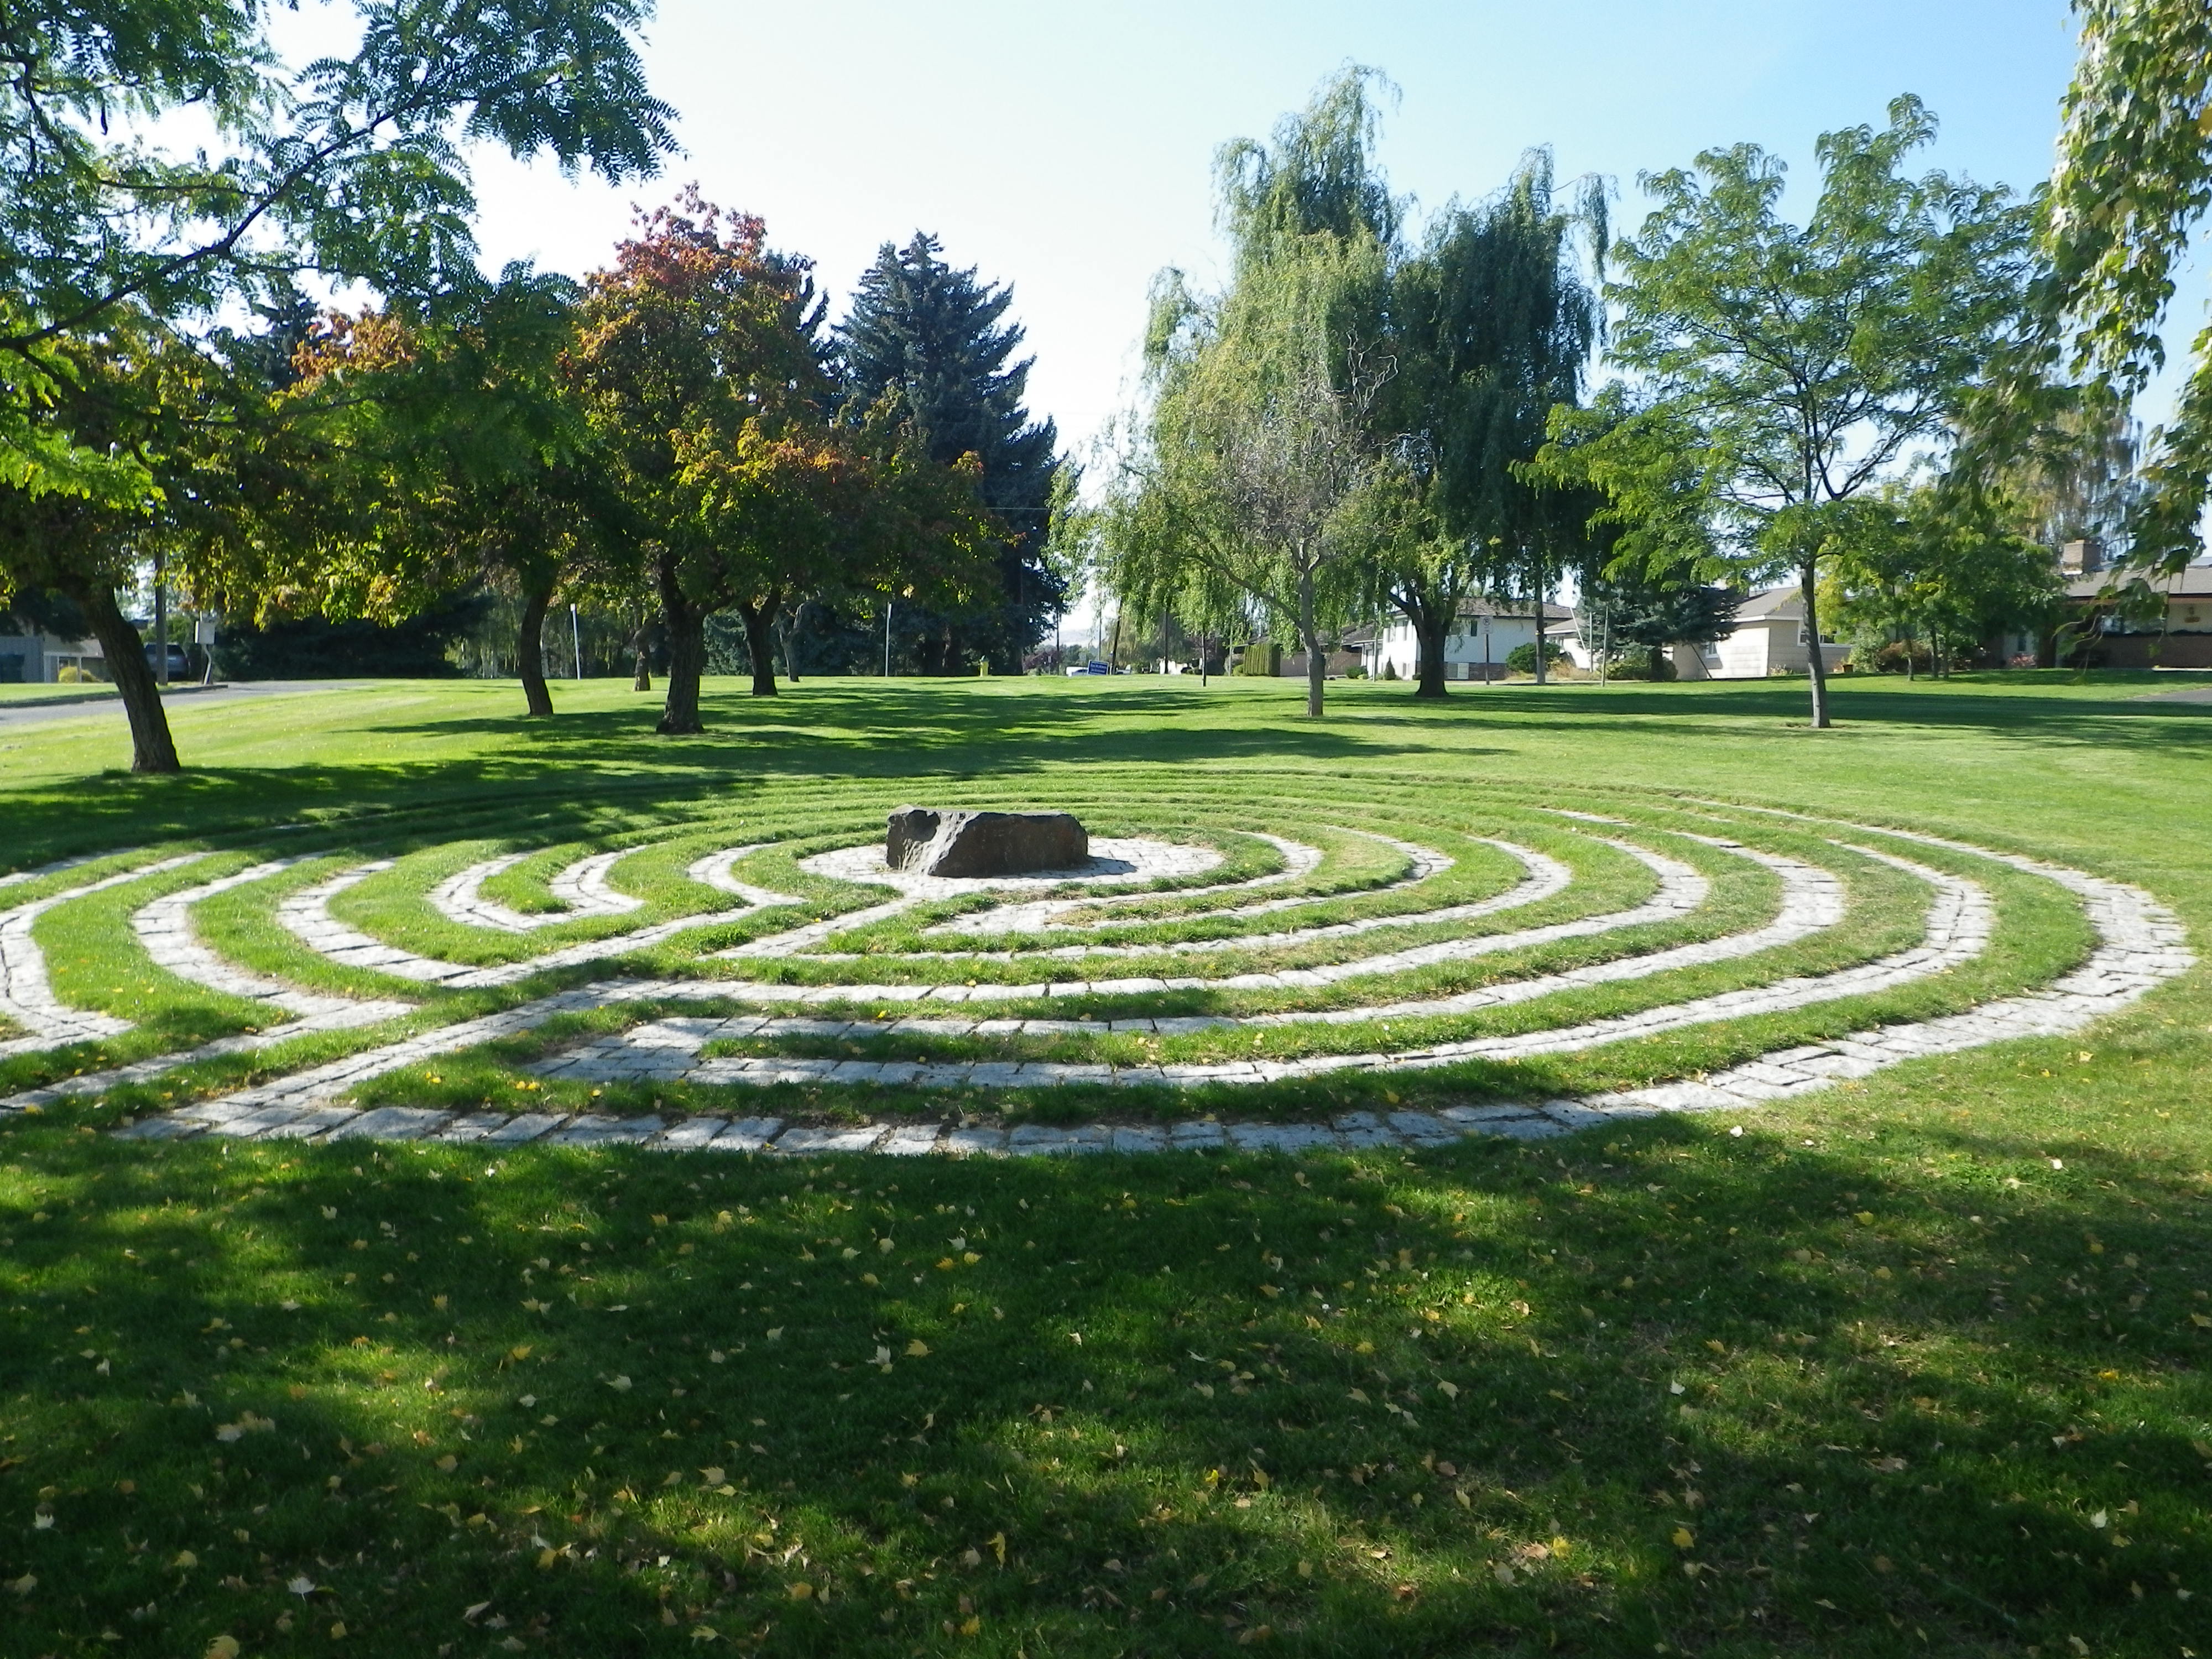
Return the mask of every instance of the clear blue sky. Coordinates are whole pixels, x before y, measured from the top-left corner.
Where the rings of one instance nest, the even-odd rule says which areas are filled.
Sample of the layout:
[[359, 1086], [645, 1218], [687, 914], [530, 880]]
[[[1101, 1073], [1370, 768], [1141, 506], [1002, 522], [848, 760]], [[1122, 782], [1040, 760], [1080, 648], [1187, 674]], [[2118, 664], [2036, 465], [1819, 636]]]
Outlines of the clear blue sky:
[[[922, 227], [942, 236], [947, 257], [1012, 285], [1033, 354], [1032, 409], [1055, 416], [1068, 444], [1080, 447], [1123, 397], [1149, 278], [1170, 263], [1207, 274], [1218, 255], [1210, 200], [1212, 155], [1229, 137], [1261, 135], [1346, 60], [1381, 68], [1403, 92], [1383, 126], [1382, 153], [1394, 185], [1429, 206], [1495, 190], [1528, 146], [1551, 144], [1563, 179], [1594, 171], [1618, 180], [1623, 223], [1641, 213], [1637, 173], [1687, 163], [1699, 149], [1750, 139], [1780, 153], [1809, 180], [1812, 140], [1823, 129], [1881, 120], [1891, 96], [1917, 92], [1943, 123], [1930, 164], [2026, 188], [2047, 175], [2075, 40], [2065, 0], [1378, 0], [1234, 5], [1202, 0], [1073, 6], [972, 0], [929, 6], [883, 0], [820, 0], [797, 7], [663, 0], [646, 53], [655, 91], [679, 110], [685, 152], [659, 182], [621, 191], [493, 159], [477, 167], [488, 260], [524, 256], [576, 274], [604, 262], [635, 200], [655, 201], [692, 178], [714, 199], [765, 216], [775, 243], [812, 256], [838, 305], [878, 245]], [[2189, 287], [2178, 320], [2192, 328], [2201, 303]]]

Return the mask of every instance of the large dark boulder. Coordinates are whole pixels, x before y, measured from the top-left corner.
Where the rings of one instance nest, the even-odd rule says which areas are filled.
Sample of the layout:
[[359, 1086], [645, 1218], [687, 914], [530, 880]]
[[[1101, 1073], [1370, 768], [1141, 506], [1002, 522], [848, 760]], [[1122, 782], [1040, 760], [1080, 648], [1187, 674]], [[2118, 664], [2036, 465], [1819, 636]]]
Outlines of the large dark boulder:
[[975, 878], [1079, 870], [1090, 860], [1088, 835], [1076, 817], [1066, 813], [947, 811], [908, 805], [890, 814], [885, 849], [886, 866], [914, 873], [945, 877]]

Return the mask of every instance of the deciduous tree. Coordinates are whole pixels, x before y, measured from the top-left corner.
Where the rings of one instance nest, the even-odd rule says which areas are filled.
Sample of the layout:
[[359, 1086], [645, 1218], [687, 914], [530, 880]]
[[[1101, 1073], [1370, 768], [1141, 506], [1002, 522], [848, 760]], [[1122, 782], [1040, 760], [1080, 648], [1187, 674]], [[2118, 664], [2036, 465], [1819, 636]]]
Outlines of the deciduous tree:
[[[2120, 403], [2140, 392], [2166, 359], [2160, 331], [2197, 227], [2212, 204], [2212, 9], [2197, 0], [2074, 0], [2082, 26], [2079, 64], [2066, 98], [2058, 161], [2052, 180], [2045, 237], [2052, 267], [2043, 296], [2049, 329], [2037, 367], [2087, 375]], [[2212, 488], [2212, 326], [2194, 337], [2191, 364], [2172, 416], [2153, 436], [2140, 489], [2127, 514], [2127, 537], [2138, 576], [2174, 573], [2203, 552], [2200, 523]]]
[[1703, 153], [1695, 167], [1644, 177], [1656, 205], [1638, 234], [1615, 247], [1623, 280], [1607, 290], [1621, 307], [1611, 355], [1640, 378], [1636, 399], [1560, 423], [1561, 436], [1580, 438], [1579, 471], [1607, 489], [1622, 515], [1663, 526], [1679, 522], [1687, 495], [1717, 534], [1717, 569], [1793, 571], [1802, 592], [1811, 653], [1812, 724], [1830, 724], [1816, 592], [1821, 559], [1849, 540], [1856, 502], [1951, 441], [1974, 389], [2020, 327], [2031, 259], [2032, 211], [2007, 191], [1932, 172], [1916, 180], [1901, 169], [1934, 137], [1935, 121], [1915, 98], [1893, 102], [1887, 125], [1826, 133], [1815, 146], [1824, 175], [1819, 200], [1802, 228], [1780, 216], [1784, 164], [1753, 144]]
[[[0, 584], [76, 591], [130, 580], [130, 548], [163, 533], [158, 513], [189, 519], [198, 506], [166, 502], [161, 441], [187, 414], [204, 430], [252, 404], [200, 387], [197, 401], [168, 410], [122, 395], [144, 375], [110, 372], [153, 339], [174, 387], [180, 353], [198, 352], [203, 381], [225, 372], [211, 320], [228, 304], [269, 303], [306, 274], [392, 295], [428, 295], [473, 285], [472, 197], [458, 141], [479, 139], [619, 179], [650, 173], [672, 144], [666, 108], [646, 94], [632, 38], [645, 13], [636, 0], [544, 0], [523, 9], [461, 0], [356, 0], [355, 51], [287, 70], [267, 38], [272, 9], [245, 0], [31, 0], [0, 13], [0, 517], [18, 527], [58, 514], [70, 529], [33, 547], [16, 535], [0, 539]], [[176, 757], [157, 695], [118, 631], [107, 655], [131, 724], [135, 769], [175, 770]], [[213, 140], [164, 148], [161, 118], [188, 109], [206, 118]], [[121, 615], [111, 592], [86, 608], [105, 641]]]

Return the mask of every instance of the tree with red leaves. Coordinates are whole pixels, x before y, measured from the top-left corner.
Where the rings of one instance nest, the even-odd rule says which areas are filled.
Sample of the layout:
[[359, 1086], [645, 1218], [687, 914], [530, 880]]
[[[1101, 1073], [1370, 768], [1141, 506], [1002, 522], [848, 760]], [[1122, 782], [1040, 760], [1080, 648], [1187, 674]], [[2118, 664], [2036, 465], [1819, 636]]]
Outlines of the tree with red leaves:
[[783, 606], [805, 599], [963, 589], [1004, 544], [1006, 534], [975, 498], [973, 468], [929, 464], [890, 402], [856, 428], [836, 422], [811, 261], [769, 249], [760, 218], [722, 211], [692, 188], [641, 220], [641, 235], [620, 245], [614, 267], [589, 277], [569, 367], [637, 527], [637, 556], [660, 603], [669, 648], [668, 690], [659, 730], [666, 735], [697, 732], [707, 617], [735, 609], [744, 621], [753, 659], [755, 695], [775, 695], [770, 632]]

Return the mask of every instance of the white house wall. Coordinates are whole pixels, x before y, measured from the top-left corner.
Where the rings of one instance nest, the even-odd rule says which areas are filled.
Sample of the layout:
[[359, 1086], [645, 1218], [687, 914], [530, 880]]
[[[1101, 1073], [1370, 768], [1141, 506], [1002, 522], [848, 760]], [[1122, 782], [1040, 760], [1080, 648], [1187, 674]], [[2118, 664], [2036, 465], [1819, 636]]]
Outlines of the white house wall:
[[[1499, 672], [1511, 652], [1518, 647], [1534, 643], [1535, 623], [1528, 618], [1478, 619], [1465, 631], [1447, 635], [1444, 654], [1448, 679], [1480, 677], [1486, 659]], [[1413, 628], [1401, 621], [1381, 631], [1363, 653], [1369, 673], [1380, 677], [1389, 668], [1400, 678], [1410, 680], [1418, 676], [1419, 641]], [[1547, 637], [1555, 642], [1563, 640], [1561, 625], [1547, 626]]]

